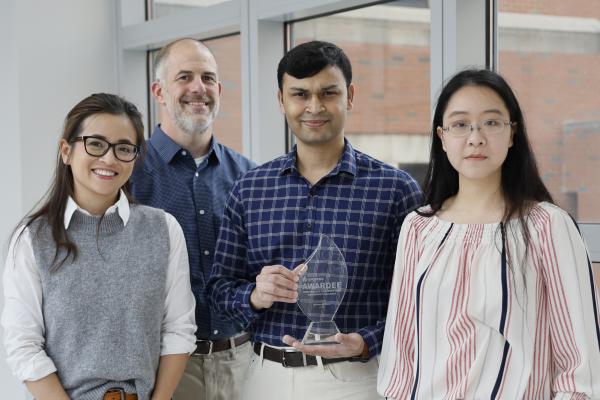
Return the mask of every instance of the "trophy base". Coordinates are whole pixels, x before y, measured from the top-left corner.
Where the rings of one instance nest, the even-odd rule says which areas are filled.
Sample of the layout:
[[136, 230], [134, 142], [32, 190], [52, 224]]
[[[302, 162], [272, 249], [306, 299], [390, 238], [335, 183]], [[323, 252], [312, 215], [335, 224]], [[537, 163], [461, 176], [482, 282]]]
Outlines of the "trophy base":
[[340, 332], [335, 322], [331, 321], [324, 322], [311, 322], [306, 332], [302, 341], [302, 344], [307, 345], [327, 345], [340, 344], [334, 338], [335, 334], [340, 333]]

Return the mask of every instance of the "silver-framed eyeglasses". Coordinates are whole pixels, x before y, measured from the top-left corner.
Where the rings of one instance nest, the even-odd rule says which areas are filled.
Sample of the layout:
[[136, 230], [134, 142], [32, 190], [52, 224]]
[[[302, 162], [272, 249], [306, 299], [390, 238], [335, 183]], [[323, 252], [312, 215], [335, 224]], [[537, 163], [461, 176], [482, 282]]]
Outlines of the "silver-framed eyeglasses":
[[114, 156], [119, 160], [125, 162], [131, 162], [139, 155], [139, 146], [127, 142], [111, 143], [101, 137], [93, 136], [80, 136], [72, 139], [69, 143], [73, 143], [79, 141], [83, 141], [86, 153], [94, 157], [103, 157], [112, 147]]
[[500, 134], [505, 131], [506, 126], [512, 126], [516, 123], [509, 121], [503, 121], [499, 119], [486, 119], [478, 124], [474, 124], [461, 121], [457, 121], [450, 124], [446, 127], [440, 127], [445, 132], [449, 132], [453, 137], [462, 138], [468, 136], [476, 129], [485, 135], [495, 135]]

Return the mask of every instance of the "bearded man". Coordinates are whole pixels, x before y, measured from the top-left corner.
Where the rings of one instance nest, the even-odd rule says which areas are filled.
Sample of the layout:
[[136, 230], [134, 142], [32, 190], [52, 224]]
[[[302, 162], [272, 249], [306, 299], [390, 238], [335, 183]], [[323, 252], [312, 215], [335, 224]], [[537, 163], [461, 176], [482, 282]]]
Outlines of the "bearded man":
[[190, 358], [183, 377], [175, 393], [174, 400], [206, 399], [211, 400], [238, 399], [251, 352], [249, 338], [238, 322], [223, 320], [210, 309], [205, 293], [205, 284], [210, 275], [216, 241], [227, 196], [235, 181], [241, 174], [255, 166], [250, 160], [217, 142], [213, 134], [213, 123], [218, 113], [222, 86], [219, 80], [217, 63], [211, 51], [198, 40], [186, 38], [170, 43], [160, 50], [155, 59], [156, 79], [150, 87], [158, 108], [160, 121], [147, 143], [147, 153], [138, 163], [131, 179], [133, 196], [141, 203], [163, 209], [173, 215], [183, 228], [189, 256], [191, 286], [196, 300], [197, 348]]

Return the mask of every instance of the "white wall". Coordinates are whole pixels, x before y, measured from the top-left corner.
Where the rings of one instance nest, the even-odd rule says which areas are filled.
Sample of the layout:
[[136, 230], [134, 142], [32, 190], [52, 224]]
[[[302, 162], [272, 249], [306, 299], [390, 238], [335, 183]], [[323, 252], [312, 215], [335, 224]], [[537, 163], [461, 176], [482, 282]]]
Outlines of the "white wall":
[[62, 120], [70, 108], [80, 100], [91, 93], [101, 91], [115, 92], [117, 88], [116, 42], [115, 1], [99, 0], [65, 0], [41, 2], [36, 0], [24, 0], [17, 3], [17, 28], [19, 75], [20, 113], [23, 165], [23, 200], [26, 207], [33, 205], [40, 197], [48, 183], [55, 158], [55, 149], [62, 125]]
[[[19, 119], [17, 114], [19, 98], [18, 85], [17, 48], [16, 44], [15, 31], [16, 0], [6, 0], [3, 4], [0, 14], [0, 47], [4, 52], [4, 60], [0, 64], [0, 85], [3, 89], [3, 93], [0, 97], [0, 121], [2, 121], [2, 131], [0, 135], [0, 148], [4, 150], [3, 155], [0, 159], [0, 169], [2, 173], [3, 186], [11, 191], [0, 197], [0, 259], [4, 260], [6, 243], [10, 229], [17, 221], [17, 214], [21, 214], [22, 210], [21, 202], [21, 177], [19, 165], [20, 161], [20, 140]], [[0, 386], [6, 398], [24, 399], [25, 395], [17, 382], [11, 376], [6, 365], [4, 348], [0, 345]], [[0, 308], [3, 304], [3, 298], [0, 296]]]
[[[4, 154], [0, 159], [0, 167], [4, 192], [0, 199], [0, 232], [1, 260], [5, 259], [5, 250], [9, 232], [23, 215], [28, 211], [45, 192], [51, 178], [56, 155], [56, 147], [65, 115], [74, 104], [91, 93], [100, 91], [117, 92], [117, 32], [115, 0], [55, 0], [51, 1], [27, 0], [2, 0], [0, 7], [0, 47], [3, 51], [3, 59], [0, 63], [0, 85], [2, 92], [0, 99], [0, 120], [2, 124], [0, 135], [0, 144]], [[21, 400], [26, 397], [24, 389], [8, 371], [3, 350], [0, 345], [0, 379], [1, 397]]]

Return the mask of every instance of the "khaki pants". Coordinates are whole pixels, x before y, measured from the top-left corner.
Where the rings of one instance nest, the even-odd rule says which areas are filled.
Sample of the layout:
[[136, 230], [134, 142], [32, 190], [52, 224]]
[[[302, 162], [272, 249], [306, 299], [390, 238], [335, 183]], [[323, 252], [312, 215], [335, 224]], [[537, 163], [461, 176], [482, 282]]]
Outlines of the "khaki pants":
[[241, 400], [241, 390], [247, 370], [251, 351], [251, 342], [246, 342], [238, 347], [208, 355], [192, 355], [188, 361], [184, 374], [173, 396], [173, 400]]
[[378, 366], [378, 361], [376, 356], [366, 363], [354, 362], [342, 362], [325, 365], [290, 368], [285, 368], [281, 364], [272, 362], [252, 353], [250, 364], [243, 391], [243, 400], [365, 400], [383, 399], [377, 394], [376, 385]]

